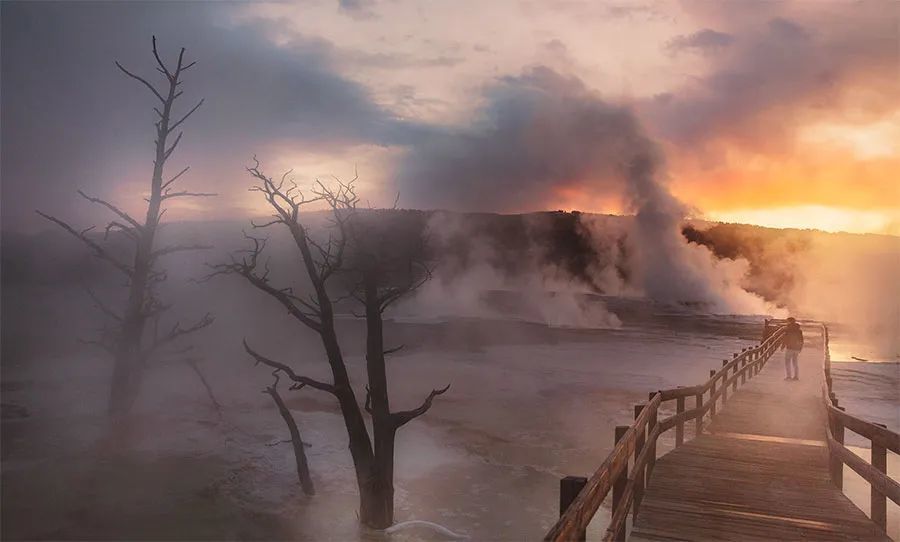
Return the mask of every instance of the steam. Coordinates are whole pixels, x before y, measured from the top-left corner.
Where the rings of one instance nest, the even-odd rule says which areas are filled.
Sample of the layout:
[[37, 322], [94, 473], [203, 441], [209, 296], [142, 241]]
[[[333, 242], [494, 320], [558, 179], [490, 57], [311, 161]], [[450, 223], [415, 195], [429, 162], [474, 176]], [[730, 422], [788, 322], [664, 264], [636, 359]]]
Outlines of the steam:
[[[399, 168], [401, 191], [411, 196], [415, 204], [465, 210], [518, 211], [544, 207], [553, 196], [565, 190], [620, 199], [635, 218], [627, 239], [628, 250], [624, 260], [610, 263], [631, 271], [622, 289], [639, 292], [654, 300], [671, 303], [689, 303], [715, 313], [770, 314], [778, 310], [741, 286], [748, 269], [747, 261], [719, 260], [706, 247], [689, 244], [680, 231], [688, 213], [686, 206], [672, 195], [665, 183], [663, 152], [644, 132], [637, 117], [626, 107], [605, 102], [575, 77], [565, 77], [546, 67], [535, 68], [520, 76], [503, 78], [495, 87], [486, 91], [487, 105], [472, 126], [425, 139], [413, 147]], [[598, 267], [595, 284], [608, 283], [610, 262]], [[484, 285], [484, 269], [471, 282]], [[542, 275], [533, 276], [532, 283], [540, 283]]]
[[[451, 213], [434, 213], [427, 224], [427, 233], [434, 251], [438, 254], [439, 263], [432, 280], [425, 283], [417, 293], [392, 312], [392, 317], [437, 320], [459, 317], [490, 319], [513, 319], [545, 324], [551, 327], [580, 328], [618, 328], [622, 323], [597, 296], [591, 296], [591, 289], [559, 265], [545, 262], [544, 247], [536, 244], [516, 258], [511, 269], [505, 270], [498, 256], [501, 251], [495, 242], [467, 222], [465, 216]], [[464, 245], [466, 250], [460, 254], [453, 253], [452, 247]]]
[[630, 240], [634, 250], [634, 266], [640, 285], [647, 296], [655, 300], [664, 302], [697, 303], [714, 313], [739, 314], [779, 314], [783, 312], [759, 296], [744, 289], [741, 284], [747, 277], [750, 265], [746, 260], [718, 259], [706, 246], [689, 244], [680, 230], [687, 217], [686, 207], [672, 195], [660, 181], [659, 164], [650, 152], [635, 156], [626, 173], [629, 202], [636, 214]]

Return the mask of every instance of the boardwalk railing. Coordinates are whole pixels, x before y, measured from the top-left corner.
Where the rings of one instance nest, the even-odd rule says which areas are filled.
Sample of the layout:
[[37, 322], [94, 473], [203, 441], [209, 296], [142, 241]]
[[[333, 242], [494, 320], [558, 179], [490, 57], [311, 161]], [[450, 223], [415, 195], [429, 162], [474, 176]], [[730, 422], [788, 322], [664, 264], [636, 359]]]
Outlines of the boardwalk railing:
[[[839, 405], [839, 401], [832, 389], [831, 362], [829, 348], [829, 332], [825, 325], [821, 324], [823, 340], [823, 364], [824, 376], [822, 396], [827, 415], [826, 428], [826, 439], [829, 451], [831, 481], [839, 488], [843, 489], [843, 464], [847, 465], [869, 483], [871, 488], [871, 504], [870, 517], [883, 531], [887, 528], [886, 498], [890, 499], [900, 506], [900, 484], [887, 475], [887, 450], [900, 455], [900, 434], [887, 429], [885, 426], [867, 421], [847, 413]], [[871, 444], [871, 462], [869, 463], [844, 446], [844, 434], [845, 428], [869, 440]]]
[[[615, 447], [606, 459], [590, 478], [568, 477], [562, 479], [560, 485], [560, 518], [545, 536], [546, 541], [584, 540], [587, 526], [606, 497], [612, 490], [612, 515], [603, 540], [624, 540], [627, 516], [630, 511], [636, 515], [656, 460], [657, 441], [662, 434], [674, 428], [676, 448], [684, 443], [684, 423], [695, 420], [695, 435], [701, 434], [704, 416], [715, 417], [719, 401], [724, 406], [729, 394], [758, 374], [781, 344], [784, 329], [774, 326], [770, 328], [767, 321], [764, 339], [759, 345], [734, 354], [730, 360], [724, 360], [720, 370], [711, 370], [709, 379], [705, 383], [695, 386], [662, 390], [651, 393], [647, 403], [635, 406], [635, 421], [629, 426], [615, 427]], [[660, 406], [675, 400], [675, 414], [659, 420]], [[685, 404], [688, 398], [693, 398], [694, 407], [686, 411]]]

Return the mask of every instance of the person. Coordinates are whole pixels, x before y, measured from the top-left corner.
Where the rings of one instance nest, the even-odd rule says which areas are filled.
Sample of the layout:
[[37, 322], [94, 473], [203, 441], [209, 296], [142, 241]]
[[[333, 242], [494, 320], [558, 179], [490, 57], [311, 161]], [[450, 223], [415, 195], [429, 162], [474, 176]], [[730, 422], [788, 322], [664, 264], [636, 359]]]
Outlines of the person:
[[785, 380], [799, 380], [799, 375], [798, 358], [804, 342], [802, 331], [799, 325], [793, 317], [788, 317], [785, 329], [782, 345], [785, 350], [785, 364], [786, 376]]

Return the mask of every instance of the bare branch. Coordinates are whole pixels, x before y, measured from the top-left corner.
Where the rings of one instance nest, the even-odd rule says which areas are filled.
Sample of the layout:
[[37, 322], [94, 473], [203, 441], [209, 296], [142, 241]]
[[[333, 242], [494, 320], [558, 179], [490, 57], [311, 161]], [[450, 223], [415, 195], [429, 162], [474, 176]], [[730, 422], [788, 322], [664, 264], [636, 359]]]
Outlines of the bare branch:
[[[151, 345], [145, 353], [144, 357], [149, 358], [152, 353], [167, 344], [169, 344], [185, 336], [196, 332], [209, 326], [214, 322], [214, 317], [208, 313], [195, 323], [186, 327], [182, 327], [180, 322], [176, 322], [167, 334], [161, 337], [156, 337]], [[159, 314], [160, 310], [155, 313]]]
[[175, 76], [174, 74], [174, 79], [176, 79], [182, 70], [183, 60], [184, 54], [186, 50], [183, 46], [180, 50], [177, 62]]
[[383, 351], [383, 355], [389, 355], [397, 352], [403, 349], [407, 345], [403, 344], [400, 344], [399, 346], [385, 350]]
[[102, 199], [89, 196], [79, 189], [77, 193], [87, 200], [93, 203], [99, 204], [114, 212], [116, 214], [121, 218], [133, 226], [136, 230], [141, 231], [143, 230], [143, 226], [128, 214], [112, 204]]
[[166, 101], [161, 94], [157, 91], [155, 87], [145, 79], [132, 73], [125, 68], [117, 61], [115, 61], [115, 65], [123, 72], [128, 76], [140, 82], [150, 89], [157, 98], [163, 103], [167, 102]]
[[433, 389], [421, 405], [415, 409], [393, 413], [391, 415], [395, 428], [398, 428], [404, 425], [410, 421], [426, 413], [431, 407], [433, 400], [436, 396], [441, 395], [450, 389], [450, 384], [449, 384], [441, 389]]
[[173, 76], [172, 75], [159, 56], [157, 46], [156, 38], [155, 34], [152, 38], [152, 50], [155, 58], [159, 67], [158, 69], [171, 80]]
[[122, 322], [123, 318], [102, 302], [92, 289], [86, 286], [85, 285], [85, 290], [94, 303], [97, 308], [107, 316], [112, 319], [118, 322]]
[[90, 247], [94, 252], [96, 256], [107, 261], [130, 278], [134, 275], [131, 267], [121, 262], [113, 256], [103, 247], [89, 238], [85, 233], [91, 229], [80, 232], [74, 230], [71, 226], [55, 217], [36, 211], [42, 217], [55, 223]]
[[112, 221], [107, 224], [104, 233], [104, 239], [108, 239], [109, 234], [111, 230], [116, 229], [127, 235], [131, 239], [136, 242], [139, 240], [139, 236], [133, 227], [127, 226], [117, 221]]
[[180, 197], [213, 197], [219, 195], [216, 193], [192, 192], [185, 190], [186, 191], [172, 192], [167, 192], [161, 196], [161, 200], [165, 200]]
[[204, 99], [201, 99], [194, 107], [179, 120], [169, 127], [168, 132], [171, 133], [198, 109], [204, 103]]
[[[395, 287], [386, 288], [384, 292], [380, 297], [380, 310], [382, 313], [392, 304], [404, 296], [416, 290], [431, 278], [431, 270], [425, 263], [412, 261], [409, 262], [408, 277], [406, 284]], [[418, 273], [415, 271], [418, 267]]]
[[163, 160], [167, 159], [172, 154], [179, 143], [183, 135], [183, 132], [179, 132], [179, 133], [175, 140], [172, 144], [164, 153]]
[[166, 247], [153, 251], [150, 255], [150, 259], [154, 260], [159, 257], [178, 252], [202, 250], [208, 250], [214, 248], [213, 246], [209, 245], [174, 245]]
[[254, 358], [257, 364], [263, 364], [273, 368], [276, 372], [281, 371], [285, 373], [294, 383], [298, 383], [290, 389], [299, 389], [305, 386], [335, 394], [336, 390], [333, 385], [304, 376], [296, 374], [292, 368], [283, 363], [272, 360], [261, 355], [256, 352], [250, 347], [245, 338], [243, 344], [246, 352]]
[[276, 217], [268, 222], [259, 224], [251, 220], [250, 222], [251, 226], [255, 229], [260, 229], [268, 227], [272, 225], [285, 222], [280, 218]]
[[210, 401], [216, 413], [217, 417], [221, 422], [223, 415], [223, 410], [222, 406], [217, 399], [210, 384], [197, 363], [197, 358], [190, 357], [184, 360], [184, 361], [197, 376], [205, 390]]
[[99, 339], [77, 339], [82, 344], [84, 344], [98, 347], [105, 351], [112, 356], [116, 355], [115, 345], [105, 342], [102, 337]]
[[[316, 318], [320, 316], [316, 310], [306, 312], [293, 302], [300, 299], [292, 295], [288, 289], [274, 287], [269, 282], [267, 269], [262, 275], [256, 271], [259, 264], [259, 258], [265, 246], [265, 239], [253, 237], [244, 233], [245, 237], [253, 242], [253, 247], [242, 252], [246, 255], [239, 261], [233, 255], [231, 264], [222, 264], [208, 265], [213, 271], [201, 280], [202, 283], [220, 275], [237, 274], [246, 278], [252, 285], [268, 294], [279, 302], [288, 312], [302, 323], [317, 332], [321, 331], [321, 322]], [[309, 307], [306, 303], [302, 305]]]
[[270, 395], [275, 403], [282, 418], [288, 427], [293, 445], [299, 481], [304, 491], [308, 495], [315, 495], [314, 485], [309, 473], [308, 463], [303, 449], [306, 445], [302, 439], [300, 434], [299, 429], [293, 416], [276, 389], [279, 381], [278, 368], [273, 373], [275, 378], [275, 382], [263, 391]]
[[190, 166], [187, 166], [177, 174], [173, 177], [164, 183], [161, 187], [161, 189], [165, 189], [168, 187], [184, 174], [190, 170]]

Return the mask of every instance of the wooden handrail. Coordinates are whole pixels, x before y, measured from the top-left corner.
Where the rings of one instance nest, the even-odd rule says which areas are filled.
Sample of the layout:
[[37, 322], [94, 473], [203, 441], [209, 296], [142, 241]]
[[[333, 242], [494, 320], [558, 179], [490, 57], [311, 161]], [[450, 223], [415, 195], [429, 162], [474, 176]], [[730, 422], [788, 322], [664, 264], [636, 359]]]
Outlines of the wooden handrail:
[[838, 419], [843, 426], [848, 429], [897, 454], [900, 454], [900, 434], [899, 434], [881, 426], [867, 421], [852, 415], [826, 402], [825, 406], [830, 416]]
[[[832, 482], [843, 489], [843, 464], [848, 466], [870, 484], [870, 517], [883, 531], [887, 528], [886, 497], [900, 506], [900, 483], [890, 478], [887, 472], [886, 454], [888, 450], [900, 454], [900, 434], [878, 424], [873, 423], [847, 413], [839, 406], [839, 402], [832, 388], [831, 364], [828, 327], [820, 323], [823, 337], [823, 368], [824, 378], [822, 390], [823, 404], [826, 412], [825, 435], [830, 458]], [[847, 448], [843, 442], [845, 428], [870, 440], [872, 463], [867, 462]]]
[[[702, 419], [721, 397], [724, 403], [728, 387], [735, 389], [758, 373], [780, 345], [784, 331], [781, 326], [756, 346], [734, 354], [731, 360], [726, 360], [718, 371], [712, 371], [708, 381], [696, 386], [661, 390], [653, 394], [624, 434], [617, 434], [617, 441], [613, 449], [570, 504], [561, 514], [557, 522], [544, 537], [549, 541], [575, 540], [582, 537], [588, 524], [619, 478], [625, 474], [627, 481], [623, 490], [614, 497], [614, 510], [603, 540], [623, 539], [625, 521], [630, 510], [637, 509], [634, 497], [639, 496], [651, 475], [659, 436], [672, 428], [678, 428], [677, 446], [682, 444], [684, 422], [696, 419], [698, 431], [702, 426]], [[658, 419], [658, 410], [663, 402], [673, 400], [680, 401], [682, 409], [684, 397], [695, 397], [697, 403], [693, 408], [662, 419]], [[628, 461], [638, 448], [639, 440], [644, 444], [638, 451], [629, 476]], [[702, 399], [707, 392], [711, 392], [707, 400]]]
[[[782, 327], [777, 329], [774, 333], [758, 346], [741, 353], [725, 364], [712, 376], [703, 384], [699, 386], [704, 392], [709, 391], [714, 383], [724, 377], [727, 377], [727, 373], [738, 363], [754, 352], [760, 352], [764, 353], [764, 364], [779, 345], [785, 329]], [[672, 392], [678, 390], [678, 387], [674, 390], [665, 390], [663, 391]]]
[[[636, 492], [635, 485], [638, 477], [634, 475], [628, 480], [622, 500], [623, 505], [617, 508], [614, 512], [604, 537], [604, 541], [612, 541], [616, 536], [624, 528], [628, 513], [632, 505], [634, 496]], [[651, 448], [650, 446], [645, 445], [643, 449], [634, 462], [635, 466], [632, 472], [640, 472], [640, 469], [649, 463]], [[660, 427], [658, 424], [649, 434], [647, 440], [655, 442], [661, 433]]]
[[828, 445], [830, 453], [838, 456], [842, 462], [850, 467], [882, 494], [900, 506], [900, 484], [880, 471], [840, 443], [835, 440], [830, 431], [827, 433]]
[[603, 463], [589, 479], [585, 486], [551, 530], [545, 535], [545, 540], [571, 540], [576, 538], [576, 534], [584, 530], [609, 492], [615, 479], [627, 468], [629, 458], [634, 452], [637, 433], [645, 428], [651, 417], [651, 412], [656, 411], [661, 401], [661, 396], [656, 394], [623, 436]]

